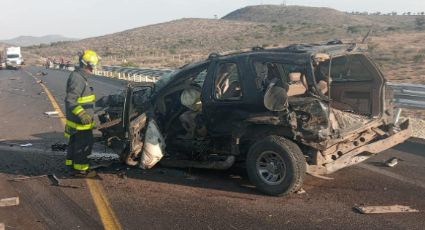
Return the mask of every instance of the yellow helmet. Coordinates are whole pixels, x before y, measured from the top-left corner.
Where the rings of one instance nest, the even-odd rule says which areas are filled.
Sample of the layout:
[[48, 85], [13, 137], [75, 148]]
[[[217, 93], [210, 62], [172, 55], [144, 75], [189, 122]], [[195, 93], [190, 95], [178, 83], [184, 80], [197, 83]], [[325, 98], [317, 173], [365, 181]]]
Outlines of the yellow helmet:
[[99, 61], [99, 58], [97, 54], [92, 50], [85, 50], [80, 59], [81, 63], [84, 65], [90, 66], [93, 67], [97, 65]]

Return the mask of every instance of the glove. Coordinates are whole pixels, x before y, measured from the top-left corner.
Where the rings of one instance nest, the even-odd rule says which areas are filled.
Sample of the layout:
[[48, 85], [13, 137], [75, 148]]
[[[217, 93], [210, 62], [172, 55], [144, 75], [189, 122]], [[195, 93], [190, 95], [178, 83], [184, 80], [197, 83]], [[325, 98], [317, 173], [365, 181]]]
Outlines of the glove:
[[80, 119], [83, 125], [91, 124], [93, 120], [91, 116], [85, 111], [84, 110], [78, 114], [78, 116]]

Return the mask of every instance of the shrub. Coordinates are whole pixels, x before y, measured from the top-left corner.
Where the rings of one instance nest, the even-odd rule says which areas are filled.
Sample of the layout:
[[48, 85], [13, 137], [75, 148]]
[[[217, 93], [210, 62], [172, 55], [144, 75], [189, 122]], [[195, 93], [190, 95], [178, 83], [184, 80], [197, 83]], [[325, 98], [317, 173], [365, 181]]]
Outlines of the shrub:
[[125, 67], [137, 67], [139, 66], [135, 63], [131, 61], [127, 61], [129, 62], [125, 62], [120, 65], [120, 66]]
[[347, 32], [350, 33], [357, 33], [361, 32], [361, 27], [359, 26], [348, 26], [347, 28]]
[[424, 61], [425, 57], [425, 55], [423, 54], [418, 54], [413, 57], [413, 61], [416, 63], [420, 63]]

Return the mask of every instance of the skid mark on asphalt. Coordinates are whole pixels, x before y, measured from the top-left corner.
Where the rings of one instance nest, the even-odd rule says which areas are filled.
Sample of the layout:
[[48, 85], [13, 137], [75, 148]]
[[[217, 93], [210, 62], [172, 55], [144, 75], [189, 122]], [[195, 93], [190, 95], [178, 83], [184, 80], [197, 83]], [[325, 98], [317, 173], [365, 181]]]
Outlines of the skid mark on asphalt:
[[378, 173], [385, 176], [410, 184], [420, 187], [424, 189], [425, 189], [425, 183], [405, 177], [395, 173], [382, 169], [378, 168], [374, 166], [363, 163], [356, 165], [361, 168], [366, 169], [373, 172]]
[[[87, 184], [90, 190], [92, 197], [101, 219], [104, 227], [107, 230], [112, 229], [110, 230], [122, 229], [121, 225], [114, 212], [109, 202], [104, 194], [101, 184], [96, 180], [90, 179], [86, 179]], [[41, 82], [40, 84], [48, 97], [53, 107], [58, 113], [63, 125], [65, 125], [66, 121], [64, 114], [60, 108], [57, 102], [47, 87]], [[25, 71], [29, 76], [33, 77], [36, 81], [38, 80], [31, 72]]]

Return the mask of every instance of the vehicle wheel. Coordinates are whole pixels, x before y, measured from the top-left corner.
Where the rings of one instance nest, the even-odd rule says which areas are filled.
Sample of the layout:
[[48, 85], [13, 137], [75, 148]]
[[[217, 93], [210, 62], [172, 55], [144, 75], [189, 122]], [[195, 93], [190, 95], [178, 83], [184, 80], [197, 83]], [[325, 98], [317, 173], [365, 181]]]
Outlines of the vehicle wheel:
[[250, 180], [256, 187], [260, 191], [268, 195], [279, 196], [284, 195], [298, 191], [301, 187], [303, 182], [306, 170], [306, 163], [305, 158], [300, 149], [294, 142], [279, 136], [269, 136], [255, 143], [250, 149], [246, 159], [247, 173]]

